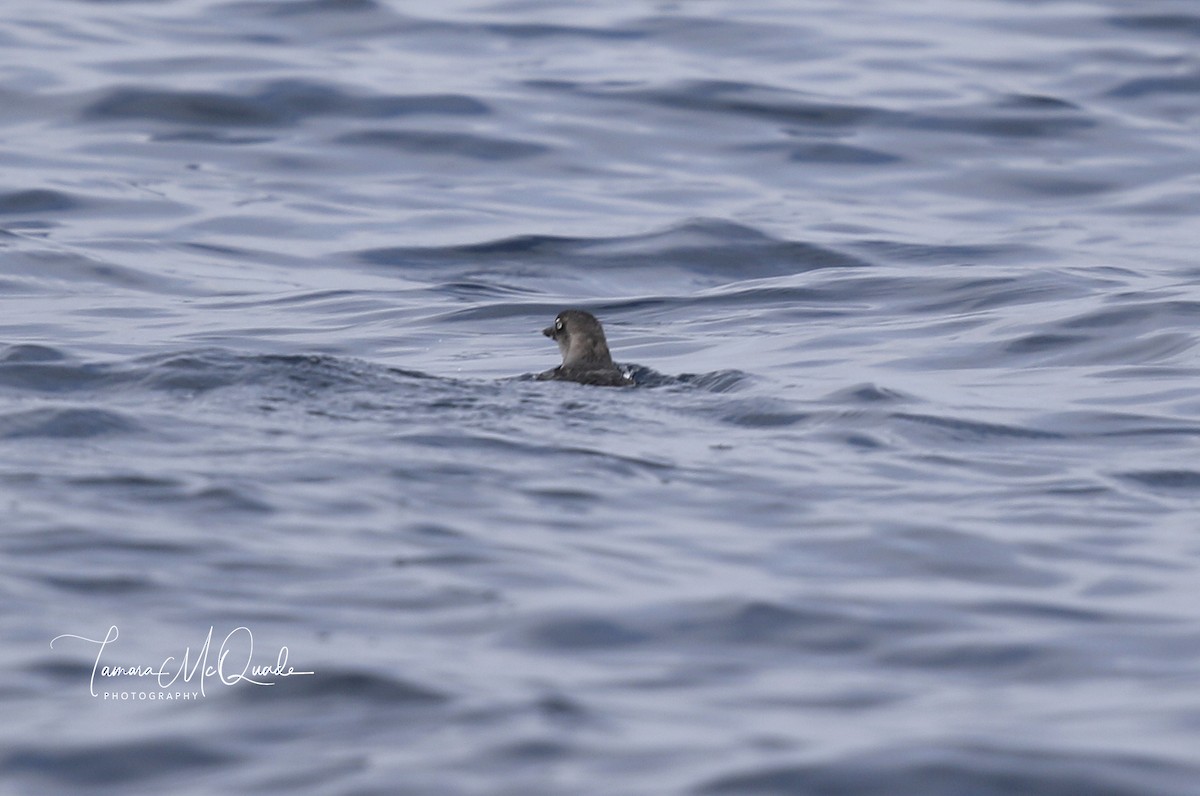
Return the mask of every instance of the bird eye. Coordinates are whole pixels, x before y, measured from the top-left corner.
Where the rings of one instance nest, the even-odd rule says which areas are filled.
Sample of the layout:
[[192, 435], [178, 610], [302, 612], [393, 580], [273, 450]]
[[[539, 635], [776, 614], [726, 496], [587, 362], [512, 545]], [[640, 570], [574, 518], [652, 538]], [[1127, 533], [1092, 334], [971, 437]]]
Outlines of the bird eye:
[[560, 319], [556, 319], [555, 326], [556, 330], [562, 331], [564, 327], [563, 321]]

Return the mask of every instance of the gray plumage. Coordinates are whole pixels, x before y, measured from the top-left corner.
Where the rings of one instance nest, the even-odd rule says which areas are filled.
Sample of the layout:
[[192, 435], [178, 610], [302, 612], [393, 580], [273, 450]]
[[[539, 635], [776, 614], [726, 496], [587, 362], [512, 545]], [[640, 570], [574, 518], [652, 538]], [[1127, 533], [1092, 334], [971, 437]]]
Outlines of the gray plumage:
[[568, 309], [559, 313], [553, 325], [543, 330], [544, 335], [554, 340], [558, 344], [563, 360], [562, 365], [537, 375], [537, 380], [562, 380], [597, 386], [630, 386], [634, 381], [613, 362], [601, 324], [592, 314], [581, 310]]

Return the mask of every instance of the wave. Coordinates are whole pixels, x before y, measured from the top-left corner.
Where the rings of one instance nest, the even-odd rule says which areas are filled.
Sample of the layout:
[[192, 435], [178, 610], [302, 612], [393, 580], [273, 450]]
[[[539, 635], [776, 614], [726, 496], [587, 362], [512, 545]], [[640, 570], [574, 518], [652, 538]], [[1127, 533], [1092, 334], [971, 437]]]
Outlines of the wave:
[[499, 263], [520, 263], [523, 268], [552, 267], [557, 271], [567, 268], [585, 273], [596, 270], [633, 273], [674, 268], [711, 280], [742, 280], [802, 273], [818, 269], [866, 267], [867, 262], [852, 255], [811, 243], [777, 238], [752, 227], [718, 219], [696, 219], [651, 233], [608, 237], [576, 237], [545, 235], [523, 235], [476, 243], [434, 247], [395, 247], [354, 251], [354, 258], [370, 264], [415, 269], [456, 267], [465, 271]]
[[489, 106], [474, 97], [454, 94], [423, 94], [380, 96], [363, 95], [309, 80], [282, 80], [270, 82], [250, 93], [168, 90], [134, 87], [109, 90], [85, 108], [82, 115], [85, 121], [102, 122], [126, 120], [146, 120], [165, 123], [210, 125], [220, 127], [274, 127], [293, 126], [308, 118], [328, 116], [370, 119], [387, 119], [418, 115], [478, 116], [491, 113]]
[[1042, 746], [976, 746], [940, 743], [895, 747], [859, 753], [845, 759], [788, 765], [764, 766], [757, 770], [719, 775], [702, 784], [695, 792], [709, 796], [732, 794], [785, 796], [801, 793], [1011, 794], [1018, 793], [1034, 796], [1071, 796], [1085, 792], [1110, 796], [1139, 796], [1146, 793], [1179, 796], [1190, 793], [1197, 770], [1147, 756], [1090, 753]]

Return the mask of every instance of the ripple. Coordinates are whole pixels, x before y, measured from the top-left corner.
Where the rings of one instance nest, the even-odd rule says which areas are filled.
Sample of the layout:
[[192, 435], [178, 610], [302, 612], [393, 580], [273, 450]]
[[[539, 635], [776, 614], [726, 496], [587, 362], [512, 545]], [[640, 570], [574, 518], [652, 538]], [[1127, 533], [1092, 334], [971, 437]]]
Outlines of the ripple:
[[1034, 334], [1011, 341], [1004, 346], [1004, 350], [1008, 353], [1017, 354], [1040, 353], [1074, 347], [1092, 341], [1093, 337], [1086, 335], [1043, 334]]
[[1151, 792], [1165, 796], [1182, 796], [1190, 792], [1197, 771], [1151, 758], [1047, 749], [1028, 750], [1017, 747], [911, 747], [856, 754], [852, 759], [792, 765], [774, 766], [720, 776], [700, 785], [696, 792], [704, 794], [771, 794], [896, 793], [947, 796], [966, 793], [993, 796], [1016, 793], [1043, 796], [1073, 796], [1084, 793], [1108, 796], [1138, 796]]
[[81, 439], [100, 436], [137, 433], [143, 430], [140, 424], [125, 415], [114, 411], [89, 408], [66, 407], [62, 408], [43, 408], [0, 414], [0, 438], [7, 439], [39, 438], [52, 439]]
[[1165, 300], [1145, 303], [1124, 302], [1118, 307], [1107, 307], [1083, 313], [1060, 322], [1064, 328], [1110, 330], [1114, 328], [1135, 327], [1139, 330], [1148, 329], [1160, 329], [1170, 325], [1192, 328], [1200, 319], [1200, 302], [1192, 301]]
[[828, 403], [836, 405], [856, 404], [869, 405], [892, 404], [910, 402], [912, 398], [900, 392], [868, 383], [841, 389], [823, 399]]
[[153, 356], [141, 359], [123, 371], [123, 378], [136, 381], [150, 388], [175, 391], [204, 392], [227, 387], [253, 385], [286, 387], [291, 393], [318, 390], [355, 390], [374, 385], [382, 392], [389, 386], [395, 387], [413, 379], [431, 378], [419, 372], [373, 365], [357, 360], [321, 355], [249, 355], [218, 349], [201, 349]]
[[1039, 440], [1052, 440], [1061, 439], [1063, 435], [1055, 432], [1032, 428], [971, 420], [961, 418], [914, 413], [899, 413], [894, 413], [891, 417], [902, 422], [930, 429], [956, 442], [982, 442], [999, 438]]
[[518, 40], [558, 38], [577, 38], [600, 41], [626, 41], [646, 38], [648, 34], [644, 31], [625, 28], [608, 28], [538, 23], [488, 23], [482, 26], [487, 32]]
[[1121, 477], [1150, 488], [1173, 492], [1181, 491], [1188, 492], [1195, 492], [1200, 491], [1200, 470], [1160, 470], [1134, 471], [1117, 474]]
[[129, 785], [184, 772], [200, 777], [204, 771], [235, 764], [241, 756], [218, 750], [207, 744], [183, 739], [159, 738], [143, 738], [134, 741], [79, 745], [57, 743], [51, 748], [20, 744], [4, 755], [0, 767], [11, 775], [26, 777], [70, 787]]
[[87, 202], [71, 194], [60, 191], [44, 189], [29, 189], [0, 194], [0, 215], [41, 214], [53, 212], [63, 212], [77, 210], [86, 206]]
[[8, 273], [29, 275], [41, 292], [56, 292], [64, 290], [62, 283], [68, 284], [71, 291], [95, 291], [97, 286], [114, 287], [135, 291], [173, 295], [188, 295], [194, 293], [194, 285], [187, 279], [142, 268], [123, 265], [71, 251], [57, 250], [11, 252], [7, 256]]
[[[737, 370], [723, 370], [700, 374], [683, 374], [675, 378], [676, 383], [685, 384], [706, 391], [720, 394], [734, 391], [743, 387], [751, 380], [750, 374]], [[635, 381], [642, 383], [635, 372]]]
[[[898, 111], [866, 105], [823, 101], [795, 90], [757, 83], [723, 80], [684, 81], [651, 88], [639, 86], [591, 84], [576, 81], [538, 80], [525, 83], [531, 88], [593, 98], [614, 100], [724, 117], [739, 117], [785, 125], [791, 130], [859, 130], [872, 128], [921, 130], [966, 134], [989, 138], [1054, 138], [1095, 128], [1098, 123], [1072, 102], [1049, 97], [1002, 96], [985, 105], [914, 111]], [[833, 149], [835, 156], [843, 150]]]
[[336, 143], [359, 146], [377, 147], [417, 155], [447, 155], [487, 161], [503, 161], [533, 157], [552, 151], [549, 147], [529, 142], [445, 131], [389, 130], [369, 130], [345, 134], [334, 139]]
[[1123, 99], [1135, 99], [1162, 94], [1172, 94], [1193, 95], [1200, 92], [1200, 72], [1186, 75], [1172, 75], [1133, 79], [1124, 82], [1109, 90], [1106, 95], [1114, 98]]
[[365, 250], [354, 253], [358, 259], [371, 264], [409, 268], [477, 265], [486, 262], [520, 262], [524, 265], [541, 264], [554, 268], [555, 274], [565, 267], [584, 272], [596, 269], [638, 271], [675, 266], [686, 273], [708, 278], [741, 280], [795, 274], [822, 268], [865, 267], [863, 260], [821, 246], [797, 241], [781, 240], [750, 227], [714, 219], [699, 219], [648, 234], [602, 238], [585, 238], [539, 235], [522, 235], [473, 244], [424, 248], [404, 247]]
[[715, 603], [688, 611], [686, 617], [672, 622], [672, 632], [703, 641], [788, 647], [812, 652], [841, 653], [871, 648], [893, 634], [903, 635], [929, 629], [928, 625], [897, 616], [863, 615], [857, 606], [791, 606], [765, 601], [732, 601]]
[[[936, 264], [991, 263], [1022, 262], [1035, 255], [1043, 259], [1048, 256], [1048, 252], [1028, 245], [1000, 244], [918, 244], [892, 240], [877, 239], [857, 241], [854, 248], [869, 252], [873, 257], [909, 263]], [[993, 286], [997, 284], [1013, 284], [1017, 279], [992, 277], [988, 279], [963, 279], [960, 283], [965, 286], [970, 285]]]
[[66, 359], [66, 354], [55, 348], [38, 344], [15, 344], [0, 348], [0, 363], [34, 363], [59, 362]]
[[140, 88], [123, 88], [109, 92], [86, 108], [83, 118], [93, 121], [144, 119], [154, 121], [227, 127], [262, 126], [270, 127], [295, 125], [307, 118], [319, 116], [337, 116], [359, 118], [392, 118], [411, 115], [480, 115], [489, 113], [489, 107], [475, 98], [450, 94], [391, 96], [365, 96], [353, 94], [331, 86], [299, 80], [284, 80], [268, 84], [254, 94], [245, 95], [217, 92], [170, 91]]
[[764, 429], [781, 428], [798, 425], [806, 421], [811, 417], [811, 413], [798, 411], [785, 401], [769, 398], [750, 398], [737, 400], [726, 400], [715, 406], [706, 407], [695, 411], [703, 415], [712, 417], [726, 424], [746, 428]]
[[4, 549], [14, 555], [35, 556], [47, 555], [52, 556], [80, 553], [92, 554], [99, 550], [126, 554], [147, 561], [156, 556], [194, 556], [201, 551], [201, 545], [176, 539], [148, 538], [110, 534], [91, 528], [86, 529], [67, 526], [38, 529], [29, 533], [11, 533], [4, 540]]
[[264, 11], [276, 16], [291, 16], [315, 14], [319, 15], [328, 14], [346, 15], [351, 14], [372, 14], [387, 10], [385, 6], [381, 5], [377, 0], [294, 0], [286, 3], [245, 3], [244, 7]]
[[888, 524], [878, 529], [874, 535], [875, 549], [863, 558], [874, 561], [878, 569], [873, 571], [907, 572], [914, 577], [931, 577], [968, 583], [986, 583], [1031, 589], [1054, 586], [1062, 582], [1062, 577], [1048, 566], [1034, 566], [1008, 544], [958, 530], [936, 527], [909, 527]]
[[278, 691], [286, 692], [286, 700], [331, 700], [338, 703], [357, 702], [368, 704], [406, 707], [439, 705], [448, 701], [451, 696], [442, 691], [412, 682], [389, 674], [333, 667], [322, 668], [314, 676], [296, 676], [278, 681], [273, 688], [240, 688], [233, 692], [238, 701], [275, 704], [279, 698]]
[[1146, 365], [1169, 361], [1196, 346], [1198, 341], [1193, 334], [1181, 332], [1119, 337], [1109, 330], [1105, 333], [1080, 334], [1076, 333], [1041, 332], [1017, 338], [1001, 345], [1000, 354], [994, 361], [1004, 361], [1005, 356], [1018, 361], [1022, 360], [1048, 364], [1125, 366]]
[[536, 623], [526, 631], [527, 640], [536, 646], [559, 650], [590, 650], [627, 647], [644, 643], [650, 639], [649, 635], [607, 618], [581, 616], [577, 617], [556, 617]]
[[163, 143], [178, 142], [185, 142], [226, 145], [231, 146], [246, 146], [272, 142], [273, 138], [267, 135], [249, 135], [231, 134], [224, 131], [194, 130], [182, 130], [178, 131], [156, 133], [150, 136], [150, 140]]
[[0, 386], [23, 390], [47, 393], [59, 393], [93, 389], [110, 382], [110, 377], [104, 368], [89, 364], [67, 363], [50, 359], [45, 360], [31, 359], [0, 360]]
[[1005, 103], [977, 108], [960, 108], [951, 113], [930, 111], [891, 116], [891, 126], [938, 132], [958, 133], [990, 139], [1014, 139], [1059, 138], [1091, 130], [1099, 124], [1095, 119], [1083, 115], [1068, 103], [1039, 106], [1037, 113], [1018, 113]]
[[793, 91], [754, 83], [720, 80], [700, 80], [683, 82], [655, 89], [629, 88], [604, 89], [586, 88], [580, 84], [534, 84], [544, 88], [567, 89], [573, 93], [605, 98], [618, 98], [675, 109], [723, 115], [737, 115], [802, 126], [849, 128], [862, 125], [880, 113], [871, 107], [815, 101]]
[[123, 576], [119, 575], [105, 576], [45, 575], [40, 579], [47, 585], [59, 590], [92, 596], [111, 595], [124, 595], [153, 590], [157, 586], [151, 578], [144, 576]]
[[739, 147], [735, 150], [750, 153], [780, 153], [791, 162], [822, 165], [865, 166], [883, 166], [895, 164], [904, 161], [901, 156], [869, 148], [833, 143], [796, 144], [790, 143], [749, 144]]
[[1144, 14], [1120, 14], [1111, 16], [1106, 19], [1107, 23], [1115, 27], [1138, 31], [1147, 31], [1200, 37], [1200, 16], [1189, 14], [1161, 14], [1148, 13]]

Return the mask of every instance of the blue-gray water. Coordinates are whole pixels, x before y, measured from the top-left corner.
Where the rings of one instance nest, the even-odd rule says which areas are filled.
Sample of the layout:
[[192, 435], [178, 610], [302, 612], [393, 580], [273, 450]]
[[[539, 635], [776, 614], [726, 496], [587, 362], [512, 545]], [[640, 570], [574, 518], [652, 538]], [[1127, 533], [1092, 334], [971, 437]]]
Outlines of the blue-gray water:
[[[5, 2], [0, 9], [0, 786], [6, 793], [625, 794], [1194, 795], [1200, 764], [1200, 11], [1192, 0], [1048, 2], [566, 2], [384, 1]], [[538, 333], [564, 306], [591, 309], [643, 384], [627, 391], [514, 378], [557, 365], [556, 347]], [[92, 667], [194, 663], [211, 628], [210, 664], [227, 634], [236, 662], [251, 632], [254, 663], [273, 663], [283, 645], [299, 674], [265, 687], [196, 676], [163, 689], [154, 677], [92, 675]], [[199, 690], [198, 701], [149, 698]]]

